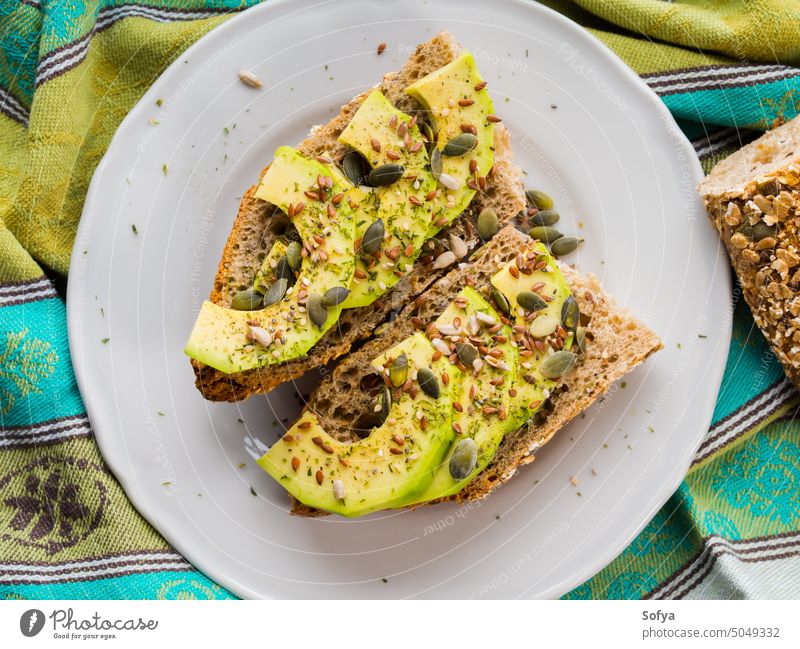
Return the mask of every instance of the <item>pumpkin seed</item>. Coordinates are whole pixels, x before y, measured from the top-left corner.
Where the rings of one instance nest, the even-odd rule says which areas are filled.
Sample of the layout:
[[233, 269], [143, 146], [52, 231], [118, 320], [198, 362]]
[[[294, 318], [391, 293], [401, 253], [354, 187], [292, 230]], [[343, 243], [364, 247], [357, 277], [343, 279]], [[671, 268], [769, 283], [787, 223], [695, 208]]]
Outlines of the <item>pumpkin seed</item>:
[[499, 226], [499, 221], [495, 210], [491, 208], [485, 208], [479, 214], [477, 222], [477, 230], [479, 235], [484, 242], [490, 239], [497, 233]]
[[417, 374], [417, 380], [423, 392], [434, 399], [438, 399], [440, 395], [439, 383], [434, 374], [429, 368], [421, 368]]
[[553, 315], [543, 314], [534, 319], [530, 327], [530, 331], [531, 335], [537, 338], [543, 338], [552, 334], [556, 329], [560, 323], [559, 319]]
[[381, 395], [380, 404], [380, 423], [377, 425], [382, 425], [388, 417], [390, 411], [392, 400], [391, 394], [390, 390], [386, 387], [384, 387]]
[[507, 315], [511, 314], [510, 313], [510, 306], [504, 294], [500, 290], [493, 286], [492, 285], [491, 292], [491, 296], [495, 304], [501, 311]]
[[584, 327], [579, 326], [576, 330], [575, 335], [575, 342], [578, 349], [581, 354], [586, 354], [586, 331]]
[[471, 343], [456, 343], [456, 353], [460, 361], [467, 367], [471, 367], [475, 359], [478, 358], [479, 352]]
[[431, 150], [430, 159], [431, 172], [434, 178], [438, 181], [442, 172], [443, 168], [443, 164], [441, 151], [435, 147]]
[[408, 360], [406, 354], [402, 354], [396, 358], [389, 369], [389, 378], [393, 386], [398, 387], [404, 384], [406, 381], [408, 373]]
[[370, 171], [370, 166], [367, 160], [358, 151], [349, 151], [344, 157], [342, 161], [342, 168], [344, 173], [350, 182], [356, 186], [367, 184], [367, 177]]
[[317, 328], [321, 329], [324, 325], [328, 317], [328, 312], [327, 308], [323, 303], [323, 298], [318, 294], [312, 294], [307, 297], [306, 307], [310, 320]]
[[462, 480], [468, 477], [472, 472], [477, 464], [478, 452], [477, 446], [475, 442], [472, 438], [464, 438], [455, 445], [449, 464], [449, 471], [454, 480]]
[[547, 226], [535, 226], [528, 233], [530, 237], [544, 242], [550, 244], [563, 237], [564, 235], [554, 228]]
[[757, 242], [767, 237], [774, 237], [776, 233], [776, 227], [768, 225], [762, 221], [760, 221], [752, 226], [746, 223], [740, 227], [739, 231], [752, 240]]
[[572, 352], [562, 350], [552, 354], [545, 359], [540, 366], [539, 370], [543, 377], [553, 380], [559, 378], [573, 367], [577, 359], [577, 355]]
[[384, 229], [384, 225], [381, 219], [378, 219], [368, 227], [362, 239], [361, 248], [365, 254], [371, 254], [377, 251], [382, 243], [385, 231]]
[[442, 156], [460, 156], [465, 154], [475, 148], [478, 142], [478, 138], [473, 133], [462, 133], [449, 141], [442, 150]]
[[565, 330], [574, 332], [577, 328], [580, 322], [580, 312], [578, 304], [573, 295], [571, 295], [565, 300], [561, 310], [561, 322]]
[[553, 209], [544, 209], [536, 213], [531, 220], [535, 226], [551, 226], [558, 222], [560, 217], [559, 213]]
[[424, 136], [428, 143], [435, 143], [435, 134], [432, 127], [427, 121], [417, 122], [421, 133]]
[[578, 238], [566, 236], [558, 239], [551, 244], [550, 249], [553, 254], [557, 256], [562, 256], [570, 253], [577, 249], [577, 248], [584, 240]]
[[285, 278], [278, 278], [269, 288], [264, 298], [264, 306], [269, 306], [278, 302], [283, 298], [288, 288], [288, 280]]
[[260, 308], [263, 302], [264, 295], [260, 292], [253, 288], [249, 288], [235, 294], [231, 303], [231, 308], [235, 310], [246, 311], [251, 311]]
[[277, 279], [285, 279], [289, 283], [293, 283], [295, 279], [295, 275], [288, 262], [287, 256], [283, 256], [278, 261], [275, 270]]
[[526, 198], [529, 204], [541, 210], [550, 210], [554, 205], [554, 200], [548, 195], [540, 190], [528, 189], [526, 191]]
[[346, 300], [350, 293], [350, 289], [343, 287], [333, 287], [324, 293], [322, 298], [322, 302], [325, 307], [332, 307], [340, 304]]
[[404, 166], [396, 163], [390, 163], [376, 167], [370, 171], [367, 177], [367, 184], [374, 187], [391, 185], [401, 179], [405, 172]]
[[302, 256], [301, 252], [302, 248], [298, 241], [292, 241], [287, 247], [285, 257], [290, 268], [295, 271], [299, 271], [302, 263]]
[[522, 291], [517, 294], [516, 299], [517, 303], [524, 309], [527, 311], [538, 311], [547, 307], [547, 302], [539, 295], [531, 291]]

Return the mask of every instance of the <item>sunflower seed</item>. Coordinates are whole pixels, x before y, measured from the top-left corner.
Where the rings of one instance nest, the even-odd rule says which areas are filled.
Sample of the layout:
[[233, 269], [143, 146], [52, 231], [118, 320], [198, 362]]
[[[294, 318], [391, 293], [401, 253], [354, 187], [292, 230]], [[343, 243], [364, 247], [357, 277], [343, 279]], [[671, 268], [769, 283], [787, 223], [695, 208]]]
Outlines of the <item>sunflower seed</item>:
[[536, 226], [551, 226], [558, 222], [560, 217], [559, 213], [553, 209], [545, 209], [539, 211], [532, 217], [531, 222]]
[[344, 157], [342, 161], [342, 169], [347, 178], [354, 186], [366, 185], [366, 179], [370, 171], [370, 166], [367, 160], [357, 151], [349, 151]]
[[511, 310], [509, 303], [505, 296], [500, 290], [493, 286], [491, 289], [491, 296], [495, 304], [504, 314], [509, 315]]
[[246, 85], [253, 88], [259, 88], [263, 87], [263, 84], [257, 75], [256, 75], [250, 70], [243, 69], [239, 71], [239, 79]]
[[253, 340], [263, 347], [267, 347], [271, 345], [273, 341], [273, 336], [261, 327], [254, 326], [250, 326], [250, 333], [252, 334]]
[[408, 374], [408, 360], [406, 354], [402, 354], [396, 358], [389, 369], [389, 377], [391, 384], [395, 387], [402, 386], [406, 381]]
[[475, 441], [471, 438], [464, 438], [458, 442], [455, 446], [449, 462], [449, 471], [454, 480], [462, 480], [468, 477], [476, 467], [478, 454], [478, 450]]
[[460, 156], [465, 154], [475, 148], [478, 142], [478, 138], [473, 133], [462, 133], [450, 140], [445, 146], [442, 151], [442, 156]]
[[535, 226], [528, 233], [531, 238], [539, 240], [549, 244], [563, 237], [564, 235], [554, 228], [547, 226]]
[[561, 323], [565, 330], [574, 332], [580, 323], [580, 312], [578, 304], [573, 295], [571, 295], [565, 300], [561, 310]]
[[269, 306], [279, 302], [284, 296], [288, 288], [288, 280], [285, 278], [278, 278], [270, 287], [267, 292], [264, 299], [264, 305]]
[[449, 356], [451, 352], [449, 347], [446, 342], [445, 342], [440, 338], [435, 338], [431, 341], [434, 348], [445, 356]]
[[234, 296], [231, 303], [231, 308], [235, 310], [246, 311], [251, 311], [260, 308], [263, 302], [264, 294], [252, 288], [238, 292]]
[[465, 366], [470, 367], [479, 354], [478, 350], [470, 343], [456, 343], [456, 353], [459, 359]]
[[492, 315], [479, 311], [475, 313], [476, 318], [481, 322], [490, 326], [496, 324], [496, 320]]
[[440, 395], [439, 383], [434, 374], [429, 368], [421, 368], [417, 374], [417, 380], [423, 392], [434, 399], [438, 399]]
[[371, 186], [375, 187], [391, 185], [401, 179], [405, 173], [405, 169], [403, 165], [395, 163], [388, 163], [374, 168], [369, 173], [367, 177], [367, 183]]
[[328, 311], [324, 304], [321, 296], [315, 293], [308, 296], [306, 304], [306, 308], [311, 321], [317, 328], [321, 329], [324, 325], [328, 317]]
[[547, 302], [539, 295], [531, 291], [522, 291], [517, 294], [516, 299], [517, 303], [527, 311], [531, 311], [532, 312], [541, 310], [547, 307]]
[[463, 183], [452, 175], [444, 173], [440, 173], [438, 177], [438, 182], [448, 189], [452, 191], [457, 191], [462, 187]]
[[559, 378], [573, 367], [577, 359], [577, 355], [572, 352], [566, 351], [557, 351], [546, 358], [538, 368], [543, 377], [553, 380]]
[[445, 268], [455, 263], [457, 259], [455, 254], [451, 251], [445, 251], [436, 258], [433, 265], [433, 269], [437, 270]]
[[499, 227], [499, 221], [495, 210], [491, 208], [485, 208], [480, 213], [477, 220], [477, 230], [479, 235], [483, 241], [487, 241], [493, 237], [497, 232]]
[[338, 500], [344, 500], [346, 497], [346, 490], [343, 482], [339, 479], [335, 479], [332, 484], [333, 488], [334, 497]]
[[365, 254], [371, 254], [377, 251], [381, 246], [385, 233], [383, 221], [378, 219], [368, 227], [362, 239], [361, 248]]
[[530, 327], [530, 331], [531, 335], [537, 338], [543, 338], [553, 333], [560, 323], [559, 319], [555, 316], [544, 314], [533, 320]]
[[554, 203], [551, 197], [540, 190], [528, 189], [526, 191], [526, 198], [529, 204], [541, 210], [548, 210], [553, 207]]
[[295, 271], [299, 271], [302, 263], [302, 256], [301, 252], [302, 248], [299, 242], [293, 240], [287, 247], [285, 257], [290, 268]]
[[570, 253], [577, 249], [577, 248], [583, 241], [583, 239], [572, 237], [562, 237], [552, 243], [550, 249], [553, 254], [557, 256], [562, 256]]
[[323, 294], [322, 298], [322, 302], [325, 307], [331, 307], [339, 305], [346, 300], [350, 293], [350, 289], [342, 287], [332, 287]]
[[462, 259], [466, 256], [468, 252], [468, 248], [466, 244], [463, 239], [452, 233], [449, 236], [450, 250], [453, 252], [457, 259]]

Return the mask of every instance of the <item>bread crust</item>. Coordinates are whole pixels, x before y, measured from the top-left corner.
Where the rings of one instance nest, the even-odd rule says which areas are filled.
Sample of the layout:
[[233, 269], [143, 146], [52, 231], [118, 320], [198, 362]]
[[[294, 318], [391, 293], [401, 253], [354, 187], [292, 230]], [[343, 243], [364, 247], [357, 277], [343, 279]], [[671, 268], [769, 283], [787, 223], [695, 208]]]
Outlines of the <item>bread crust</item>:
[[745, 299], [757, 324], [790, 380], [800, 389], [800, 192], [800, 117], [763, 135], [716, 165], [699, 187], [709, 216], [727, 250]]
[[[589, 342], [578, 366], [566, 376], [551, 398], [552, 407], [543, 423], [526, 425], [504, 437], [492, 462], [460, 492], [448, 498], [422, 503], [428, 505], [444, 501], [470, 501], [483, 499], [512, 477], [520, 467], [533, 461], [537, 451], [571, 420], [585, 410], [618, 380], [664, 346], [659, 337], [606, 294], [594, 275], [582, 275], [560, 262], [559, 267], [565, 276], [580, 307]], [[371, 396], [361, 388], [361, 380], [373, 372], [371, 360], [413, 333], [411, 317], [416, 316], [427, 322], [436, 318], [471, 277], [477, 289], [486, 286], [498, 267], [516, 257], [519, 251], [532, 243], [531, 238], [508, 225], [460, 268], [453, 270], [429, 288], [415, 304], [411, 304], [378, 336], [344, 359], [310, 397], [307, 408], [314, 412], [327, 432], [342, 441], [354, 441], [353, 422], [371, 405]], [[328, 514], [306, 506], [292, 498], [291, 514], [302, 516], [323, 516]]]
[[[258, 393], [266, 393], [283, 383], [294, 379], [347, 353], [355, 343], [370, 336], [375, 328], [417, 296], [447, 270], [433, 270], [432, 264], [417, 260], [411, 273], [401, 280], [384, 296], [368, 307], [343, 311], [336, 326], [327, 332], [314, 347], [309, 356], [278, 365], [231, 374], [227, 374], [193, 360], [197, 387], [206, 399], [214, 401], [238, 401]], [[256, 185], [245, 192], [220, 262], [210, 300], [228, 307], [235, 292], [249, 286], [265, 255], [277, 238], [267, 226], [275, 208], [255, 197]], [[507, 223], [525, 207], [520, 170], [513, 164], [508, 132], [500, 123], [495, 128], [495, 162], [485, 190], [478, 193], [466, 211], [438, 236], [446, 238], [451, 233], [463, 239], [470, 250], [480, 243], [475, 227], [478, 213], [487, 206], [495, 209], [501, 225]], [[405, 88], [416, 80], [445, 65], [457, 57], [461, 49], [450, 33], [443, 32], [420, 46], [399, 71], [387, 74], [378, 86], [399, 109], [409, 112], [419, 111], [419, 105], [405, 93]], [[316, 127], [298, 149], [304, 154], [311, 157], [324, 154], [339, 160], [347, 150], [337, 139], [371, 89], [354, 98], [329, 123]]]

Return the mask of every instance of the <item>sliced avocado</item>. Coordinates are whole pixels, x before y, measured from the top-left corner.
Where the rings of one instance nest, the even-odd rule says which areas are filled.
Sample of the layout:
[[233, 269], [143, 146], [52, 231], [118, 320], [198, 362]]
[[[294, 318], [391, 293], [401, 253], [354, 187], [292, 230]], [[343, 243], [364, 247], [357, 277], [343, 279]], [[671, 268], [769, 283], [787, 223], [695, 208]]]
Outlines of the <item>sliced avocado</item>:
[[[462, 155], [452, 156], [442, 155], [442, 173], [447, 175], [446, 182], [452, 186], [447, 188], [440, 177], [440, 195], [435, 199], [434, 220], [427, 236], [433, 236], [437, 230], [448, 224], [465, 210], [479, 188], [480, 179], [485, 177], [494, 164], [494, 123], [487, 119], [494, 113], [491, 99], [471, 53], [466, 51], [450, 63], [410, 85], [405, 91], [419, 101], [429, 112], [435, 123], [436, 145], [441, 152], [455, 138], [472, 129], [478, 140], [475, 148]], [[474, 171], [469, 170], [474, 159]]]
[[[482, 346], [486, 348], [486, 354], [478, 353], [479, 369], [465, 368], [458, 391], [453, 394], [453, 414], [454, 428], [460, 430], [429, 487], [412, 502], [423, 502], [445, 497], [456, 493], [486, 467], [492, 459], [506, 432], [516, 429], [511, 411], [513, 388], [513, 378], [517, 372], [519, 357], [511, 341], [511, 328], [501, 322], [500, 317], [489, 303], [472, 288], [466, 286], [435, 322], [437, 326], [458, 324], [470, 337], [457, 345], [470, 345], [473, 349], [458, 347], [458, 357], [467, 360]], [[474, 467], [466, 466], [459, 456], [453, 461], [454, 450], [462, 439], [474, 440], [476, 450]], [[488, 355], [497, 365], [493, 366], [482, 359]]]
[[[539, 243], [521, 254], [520, 261], [512, 261], [492, 277], [491, 282], [505, 297], [511, 308], [511, 316], [516, 327], [524, 327], [526, 338], [534, 342], [538, 340], [544, 349], [540, 349], [533, 345], [528, 350], [524, 344], [517, 347], [525, 356], [520, 358], [514, 382], [517, 396], [512, 401], [510, 412], [514, 414], [512, 421], [516, 426], [520, 425], [539, 409], [559, 381], [545, 378], [539, 368], [542, 362], [555, 351], [550, 343], [557, 337], [552, 334], [538, 337], [529, 335], [534, 323], [538, 321], [542, 324], [546, 318], [552, 323], [561, 323], [562, 311], [565, 301], [572, 295], [568, 283], [544, 244]], [[517, 299], [520, 292], [533, 290], [547, 300], [546, 307], [537, 311], [534, 318], [519, 305]], [[567, 330], [562, 349], [568, 351], [572, 348], [573, 334]], [[542, 268], [528, 272], [519, 272], [518, 265]]]
[[[275, 364], [302, 357], [337, 320], [342, 307], [322, 298], [333, 289], [346, 290], [350, 285], [354, 269], [353, 246], [355, 226], [354, 214], [346, 195], [353, 187], [335, 175], [327, 165], [307, 158], [289, 147], [281, 147], [276, 151], [274, 160], [264, 177], [256, 195], [288, 212], [304, 243], [305, 254], [294, 286], [289, 286], [284, 295], [278, 302], [257, 311], [235, 311], [207, 301], [203, 303], [185, 350], [187, 355], [223, 372], [232, 373]], [[318, 192], [321, 183], [328, 187], [314, 200], [305, 192]], [[259, 323], [254, 329], [252, 322]]]
[[[404, 354], [407, 360], [407, 383], [392, 390], [392, 404], [385, 422], [372, 430], [368, 437], [353, 443], [340, 443], [325, 432], [314, 415], [308, 412], [258, 461], [260, 466], [301, 502], [309, 506], [350, 517], [360, 516], [375, 511], [394, 507], [426, 489], [455, 435], [450, 418], [450, 391], [459, 381], [458, 371], [443, 358], [433, 362], [434, 349], [423, 333], [417, 333], [375, 359], [372, 365], [389, 379], [389, 368], [397, 358]], [[438, 399], [420, 389], [418, 373], [431, 370], [438, 381]], [[452, 378], [448, 384], [441, 380], [445, 371]]]
[[375, 90], [367, 97], [340, 136], [338, 140], [357, 151], [367, 159], [374, 170], [385, 165], [402, 165], [404, 172], [396, 181], [375, 190], [379, 204], [374, 218], [359, 227], [359, 239], [364, 236], [369, 226], [380, 219], [384, 232], [384, 239], [375, 252], [363, 251], [356, 263], [356, 273], [345, 308], [361, 307], [370, 304], [383, 294], [412, 269], [413, 263], [420, 252], [430, 226], [433, 203], [426, 198], [436, 185], [430, 172], [427, 152], [417, 125], [408, 126], [412, 118], [394, 107], [379, 90]]

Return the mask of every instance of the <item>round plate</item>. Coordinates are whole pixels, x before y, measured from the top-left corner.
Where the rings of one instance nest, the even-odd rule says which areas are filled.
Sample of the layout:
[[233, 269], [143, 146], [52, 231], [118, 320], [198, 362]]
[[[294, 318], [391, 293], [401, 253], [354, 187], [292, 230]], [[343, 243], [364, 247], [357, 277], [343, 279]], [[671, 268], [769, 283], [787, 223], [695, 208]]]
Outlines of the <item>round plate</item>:
[[[702, 174], [697, 158], [662, 104], [619, 59], [575, 24], [533, 2], [452, 2], [276, 1], [245, 11], [199, 41], [163, 74], [122, 123], [93, 179], [75, 244], [68, 294], [70, 344], [78, 380], [102, 453], [136, 507], [188, 560], [232, 592], [245, 597], [450, 597], [556, 597], [583, 582], [620, 553], [677, 487], [710, 421], [730, 339], [729, 269], [694, 189]], [[195, 389], [193, 373], [182, 350], [202, 300], [207, 296], [241, 196], [279, 145], [299, 143], [312, 125], [329, 120], [343, 103], [402, 65], [418, 44], [447, 29], [474, 55], [512, 139], [516, 161], [527, 173], [527, 183], [552, 194], [562, 215], [561, 230], [585, 237], [586, 243], [568, 261], [600, 276], [607, 290], [662, 336], [666, 348], [555, 437], [519, 475], [483, 502], [462, 506], [450, 504], [348, 520], [336, 517], [313, 520], [289, 517], [286, 493], [255, 465], [251, 452], [273, 442], [300, 409], [297, 396], [315, 383], [312, 377], [240, 404], [208, 404]], [[245, 67], [264, 80], [263, 90], [248, 88], [236, 76]]]

